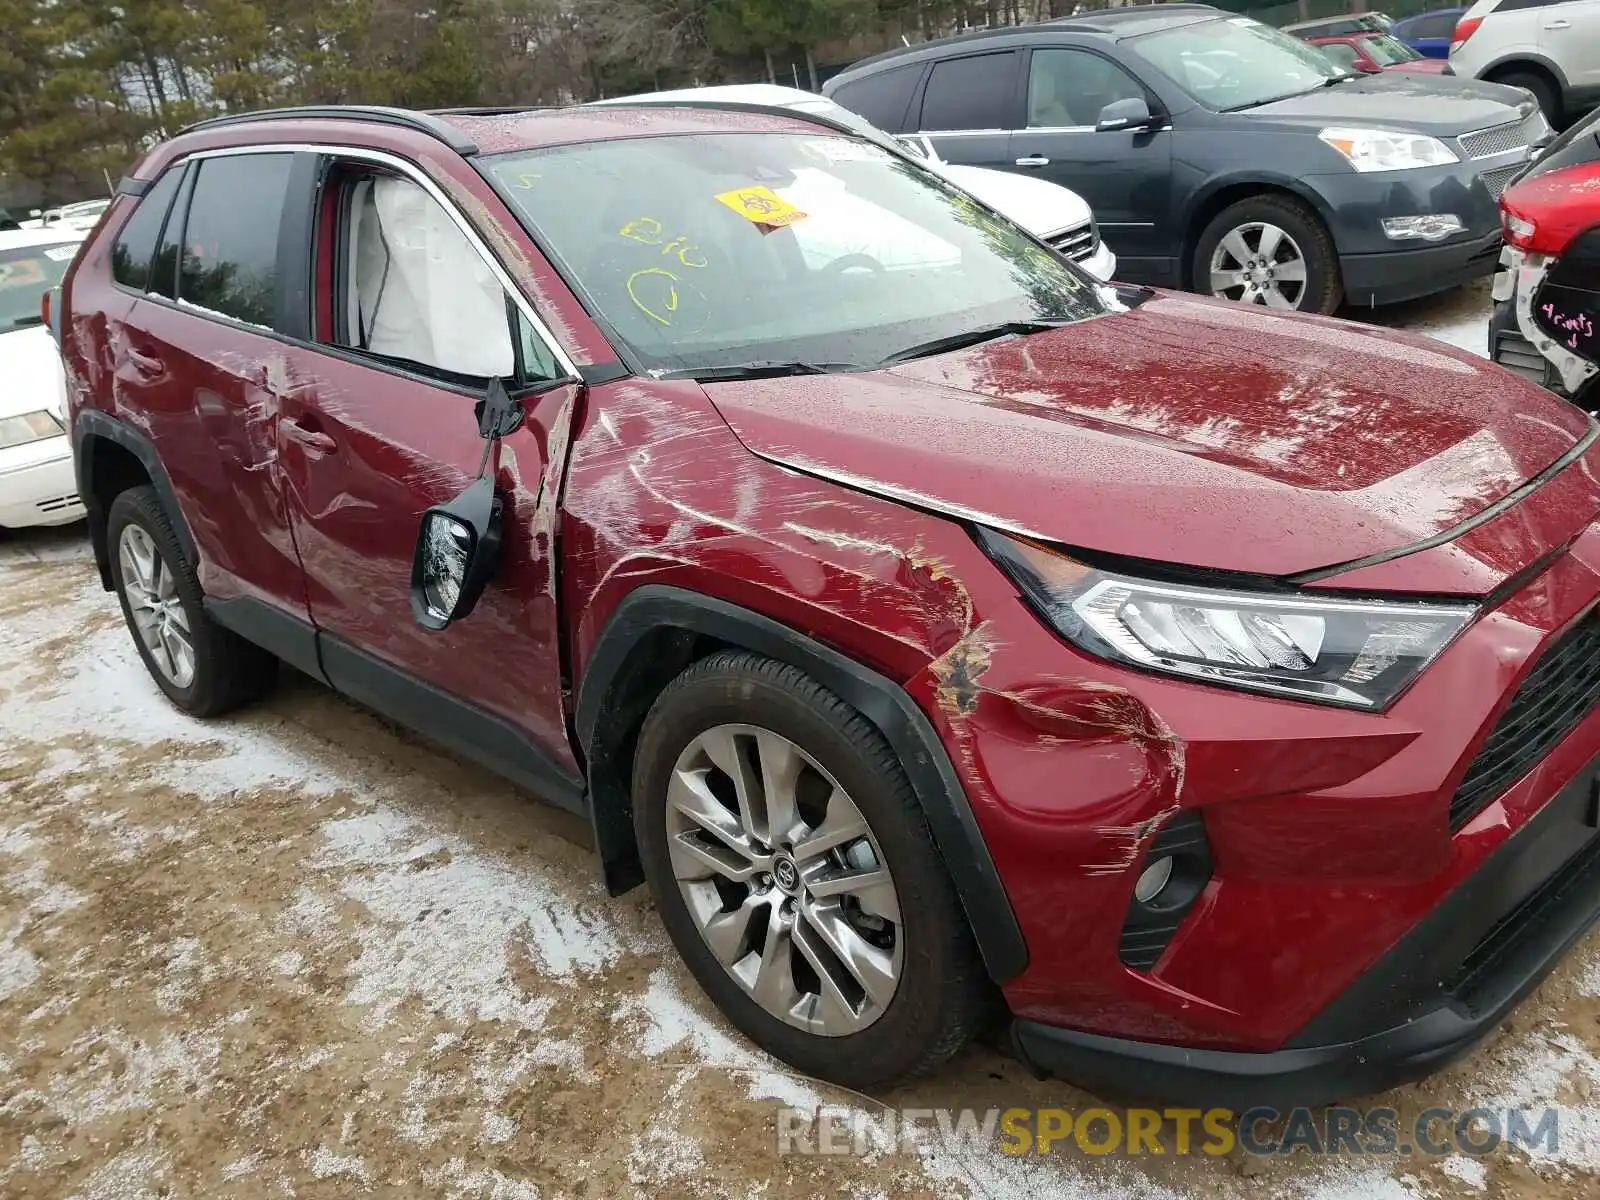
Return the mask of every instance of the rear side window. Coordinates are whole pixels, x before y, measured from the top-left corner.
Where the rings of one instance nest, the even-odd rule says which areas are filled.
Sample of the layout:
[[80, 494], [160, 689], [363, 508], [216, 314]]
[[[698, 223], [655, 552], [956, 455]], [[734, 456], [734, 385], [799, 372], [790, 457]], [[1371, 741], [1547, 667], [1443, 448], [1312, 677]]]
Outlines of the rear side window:
[[1015, 118], [1017, 55], [1010, 51], [947, 60], [936, 64], [929, 77], [923, 101], [920, 129], [924, 131], [1007, 129], [1017, 126]]
[[112, 260], [113, 277], [117, 283], [140, 292], [147, 291], [158, 239], [183, 173], [181, 166], [166, 171], [138, 202], [134, 211], [124, 224], [113, 247]]
[[188, 207], [184, 233], [178, 291], [178, 301], [269, 329], [275, 324], [280, 233], [294, 159], [290, 152], [213, 157], [200, 163]]
[[918, 64], [884, 71], [843, 84], [832, 92], [830, 99], [865, 118], [879, 129], [893, 133], [905, 132], [909, 128], [908, 113], [912, 94], [924, 68]]

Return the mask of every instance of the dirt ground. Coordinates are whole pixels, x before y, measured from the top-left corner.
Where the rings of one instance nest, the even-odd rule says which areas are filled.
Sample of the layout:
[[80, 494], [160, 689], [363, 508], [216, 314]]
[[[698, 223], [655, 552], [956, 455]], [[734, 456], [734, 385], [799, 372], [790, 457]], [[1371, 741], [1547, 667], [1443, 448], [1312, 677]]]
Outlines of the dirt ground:
[[675, 960], [642, 891], [612, 902], [599, 887], [584, 826], [292, 675], [267, 702], [223, 722], [197, 723], [172, 710], [143, 672], [112, 596], [99, 591], [81, 530], [0, 537], [0, 1197], [441, 1196], [450, 1198], [920, 1196], [1027, 1198], [1303, 1197], [1307, 1200], [1600, 1196], [1600, 938], [1591, 937], [1482, 1050], [1424, 1084], [1360, 1102], [1400, 1108], [1561, 1105], [1558, 1148], [1439, 1158], [1090, 1157], [1074, 1150], [1024, 1158], [929, 1137], [907, 1152], [825, 1158], [777, 1154], [779, 1106], [1087, 1107], [1093, 1100], [1061, 1083], [1038, 1083], [1002, 1054], [974, 1047], [929, 1081], [875, 1098], [847, 1094], [794, 1075], [750, 1047], [719, 1019]]

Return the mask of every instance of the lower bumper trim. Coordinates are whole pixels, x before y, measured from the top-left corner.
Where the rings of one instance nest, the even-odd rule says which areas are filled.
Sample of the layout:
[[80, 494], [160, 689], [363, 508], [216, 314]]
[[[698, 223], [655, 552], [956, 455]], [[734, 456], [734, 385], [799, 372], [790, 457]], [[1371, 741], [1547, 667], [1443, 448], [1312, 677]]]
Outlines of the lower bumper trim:
[[1501, 233], [1497, 230], [1485, 236], [1450, 244], [1396, 250], [1380, 253], [1343, 255], [1339, 261], [1347, 303], [1355, 305], [1374, 305], [1400, 302], [1436, 293], [1491, 274], [1496, 270], [1501, 242]]

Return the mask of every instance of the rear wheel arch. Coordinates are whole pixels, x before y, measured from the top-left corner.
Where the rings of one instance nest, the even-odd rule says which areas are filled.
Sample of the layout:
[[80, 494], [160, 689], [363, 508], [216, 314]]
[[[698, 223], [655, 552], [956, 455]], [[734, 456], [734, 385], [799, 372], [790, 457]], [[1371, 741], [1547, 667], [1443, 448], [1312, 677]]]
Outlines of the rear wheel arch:
[[110, 508], [117, 495], [133, 487], [148, 485], [154, 488], [179, 543], [190, 562], [199, 563], [196, 544], [179, 505], [170, 480], [154, 446], [147, 437], [118, 420], [95, 409], [78, 413], [72, 436], [78, 491], [86, 510], [92, 546], [102, 585], [108, 591], [114, 589], [107, 540], [107, 521]]
[[[1520, 78], [1527, 78], [1533, 82], [1533, 90], [1547, 116], [1555, 120], [1564, 109], [1567, 86], [1564, 74], [1555, 63], [1540, 58], [1520, 56], [1497, 62], [1484, 70], [1479, 78], [1487, 82], [1511, 84]], [[1548, 96], [1539, 96], [1539, 86], [1547, 90]]]
[[961, 900], [990, 977], [999, 984], [1015, 977], [1028, 965], [1023, 936], [959, 779], [930, 722], [904, 690], [887, 678], [779, 622], [727, 602], [675, 587], [648, 584], [623, 599], [594, 646], [578, 687], [574, 729], [586, 761], [593, 830], [608, 890], [619, 895], [643, 880], [634, 834], [630, 795], [633, 752], [646, 714], [659, 693], [690, 664], [726, 648], [746, 649], [795, 667], [853, 707], [884, 736], [901, 761]]

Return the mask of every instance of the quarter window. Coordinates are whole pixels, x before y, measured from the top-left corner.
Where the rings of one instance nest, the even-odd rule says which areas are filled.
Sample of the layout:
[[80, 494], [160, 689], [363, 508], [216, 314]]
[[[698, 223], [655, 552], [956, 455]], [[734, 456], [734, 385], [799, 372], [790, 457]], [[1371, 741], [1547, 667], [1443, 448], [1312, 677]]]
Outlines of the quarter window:
[[293, 157], [289, 152], [218, 157], [200, 162], [185, 222], [178, 292], [179, 301], [255, 325], [271, 328], [276, 324], [280, 229], [289, 188]]
[[1144, 89], [1120, 67], [1097, 54], [1077, 49], [1049, 49], [1034, 51], [1029, 73], [1028, 122], [1029, 127], [1091, 127], [1097, 124], [1102, 109], [1117, 100], [1145, 97]]
[[843, 84], [833, 92], [831, 98], [840, 105], [862, 116], [880, 129], [893, 133], [906, 131], [911, 96], [924, 68], [920, 65], [896, 68]]
[[937, 63], [930, 74], [924, 96], [920, 126], [924, 131], [945, 131], [1007, 129], [1014, 126], [1014, 94], [1017, 70], [1016, 53], [1005, 52], [971, 56]]
[[157, 243], [184, 171], [181, 166], [166, 171], [137, 203], [136, 207], [124, 224], [114, 244], [112, 255], [113, 278], [121, 285], [143, 293], [148, 286]]

